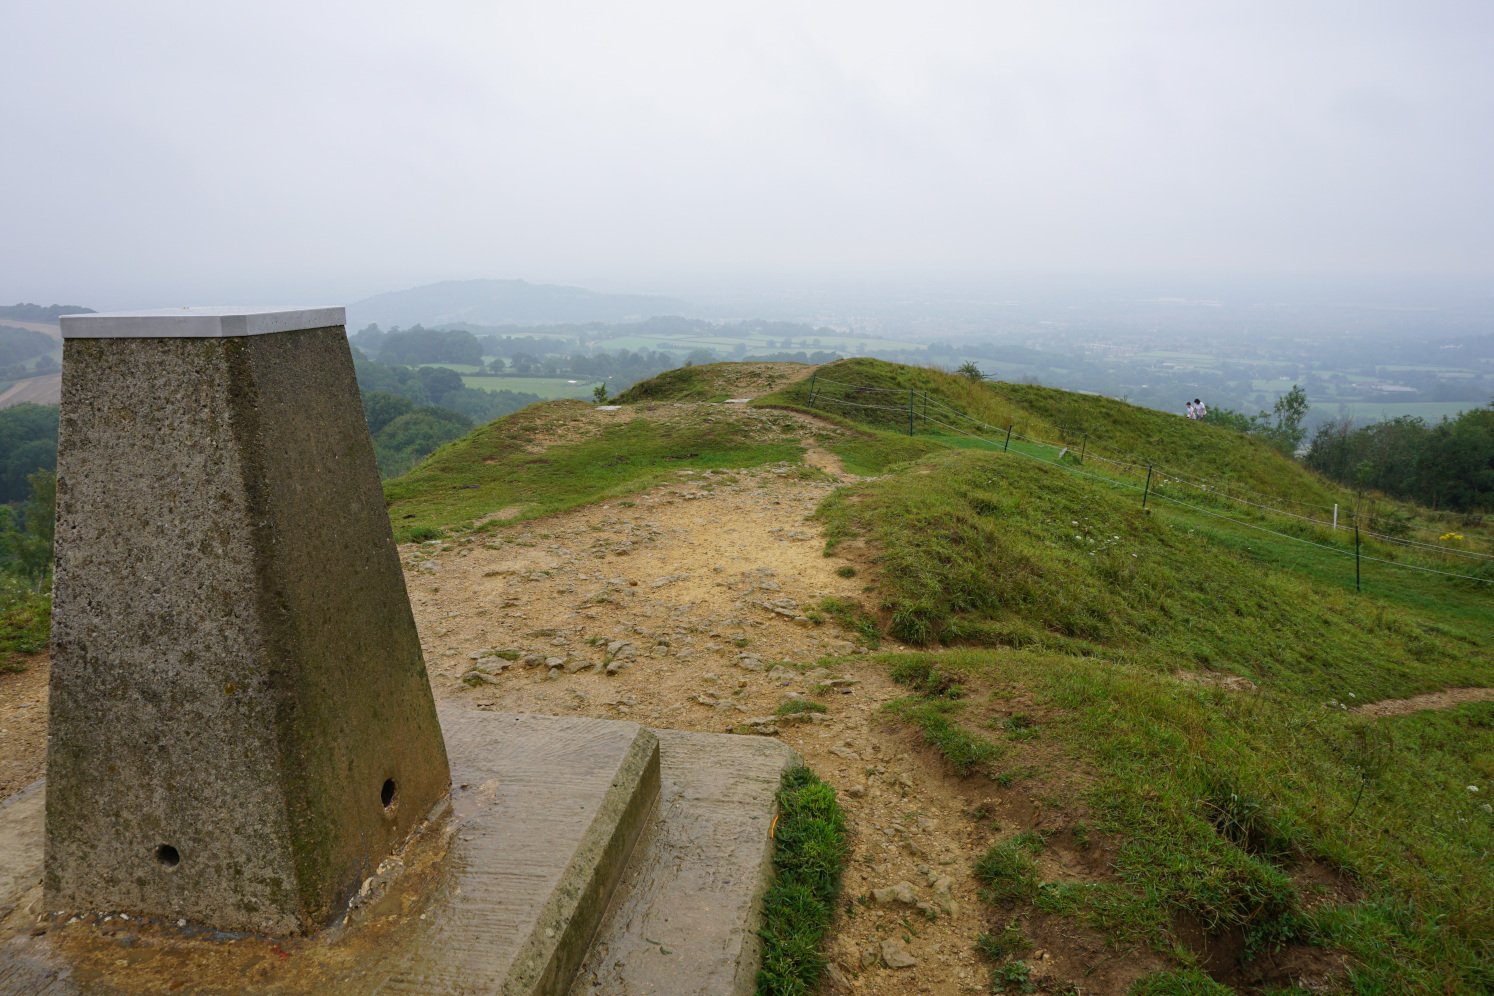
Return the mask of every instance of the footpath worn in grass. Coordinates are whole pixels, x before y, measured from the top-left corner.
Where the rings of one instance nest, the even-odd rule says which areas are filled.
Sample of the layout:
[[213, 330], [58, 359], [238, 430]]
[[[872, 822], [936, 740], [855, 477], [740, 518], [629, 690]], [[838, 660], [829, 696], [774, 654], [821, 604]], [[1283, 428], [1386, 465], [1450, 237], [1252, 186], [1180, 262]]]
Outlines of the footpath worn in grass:
[[819, 780], [808, 768], [802, 767], [785, 772], [778, 797], [779, 815], [776, 826], [774, 862], [775, 880], [763, 900], [763, 923], [760, 933], [764, 944], [762, 966], [756, 979], [759, 996], [796, 996], [815, 992], [825, 963], [821, 944], [833, 918], [848, 852], [844, 815], [830, 786]]
[[449, 529], [468, 526], [476, 519], [501, 508], [515, 510], [505, 521], [522, 521], [646, 488], [684, 469], [736, 468], [801, 459], [802, 447], [788, 443], [755, 441], [734, 424], [722, 421], [666, 422], [639, 416], [569, 442], [561, 441], [533, 453], [528, 446], [543, 429], [547, 412], [580, 403], [559, 402], [534, 407], [487, 425], [442, 448], [409, 473], [385, 483], [385, 493], [397, 541], [431, 537]]
[[1494, 851], [1494, 820], [1486, 806], [1494, 769], [1494, 703], [1378, 720], [1360, 717], [1289, 687], [1247, 694], [1194, 684], [1132, 664], [1099, 658], [1026, 651], [962, 651], [885, 658], [894, 669], [932, 671], [941, 682], [959, 686], [973, 710], [1021, 695], [1044, 717], [1011, 751], [1018, 765], [1024, 748], [1061, 754], [1065, 769], [1089, 772], [1078, 799], [1053, 805], [1083, 812], [1088, 827], [1117, 841], [1112, 877], [1042, 881], [1033, 858], [1046, 846], [1041, 835], [996, 838], [974, 869], [994, 909], [1069, 916], [1121, 944], [1142, 942], [1188, 969], [1199, 969], [1204, 957], [1190, 939], [1200, 931], [1211, 945], [1236, 945], [1240, 963], [1226, 967], [1246, 974], [1253, 959], [1290, 945], [1337, 950], [1350, 956], [1347, 983], [1359, 992], [1488, 992], [1494, 985], [1494, 879], [1487, 856]]

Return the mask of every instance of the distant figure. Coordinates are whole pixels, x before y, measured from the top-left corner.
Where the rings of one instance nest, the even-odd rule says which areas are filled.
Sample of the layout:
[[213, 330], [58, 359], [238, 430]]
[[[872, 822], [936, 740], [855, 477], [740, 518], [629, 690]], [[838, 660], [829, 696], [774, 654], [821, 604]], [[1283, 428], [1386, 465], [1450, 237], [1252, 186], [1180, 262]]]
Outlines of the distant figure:
[[1193, 403], [1195, 415], [1195, 419], [1203, 419], [1207, 413], [1207, 408], [1201, 400], [1195, 399]]
[[1186, 416], [1189, 420], [1198, 418], [1195, 407], [1194, 402], [1187, 402], [1185, 406], [1186, 410]]

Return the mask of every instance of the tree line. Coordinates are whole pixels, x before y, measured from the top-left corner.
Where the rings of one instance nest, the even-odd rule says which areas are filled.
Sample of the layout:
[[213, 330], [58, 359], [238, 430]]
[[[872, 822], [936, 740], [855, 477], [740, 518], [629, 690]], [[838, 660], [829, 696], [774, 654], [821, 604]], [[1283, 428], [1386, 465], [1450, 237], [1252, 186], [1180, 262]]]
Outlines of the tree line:
[[1432, 424], [1418, 417], [1406, 416], [1355, 427], [1349, 417], [1330, 420], [1319, 427], [1304, 458], [1308, 466], [1333, 479], [1360, 490], [1374, 490], [1433, 508], [1464, 512], [1483, 512], [1494, 508], [1494, 405], [1487, 405]]

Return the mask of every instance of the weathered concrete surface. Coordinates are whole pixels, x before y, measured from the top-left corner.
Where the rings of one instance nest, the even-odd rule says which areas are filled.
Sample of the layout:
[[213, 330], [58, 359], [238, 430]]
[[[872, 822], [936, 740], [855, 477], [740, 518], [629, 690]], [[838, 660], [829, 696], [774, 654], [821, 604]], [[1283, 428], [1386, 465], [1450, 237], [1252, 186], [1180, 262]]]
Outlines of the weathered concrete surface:
[[802, 762], [788, 746], [768, 738], [659, 731], [661, 767], [661, 804], [570, 992], [572, 996], [644, 996], [751, 994], [760, 962], [760, 901], [771, 880], [772, 840], [770, 835], [782, 773]]
[[[55, 922], [44, 936], [0, 932], [0, 993], [93, 994], [189, 992], [215, 995], [240, 992], [341, 994], [392, 993], [562, 993], [581, 961], [637, 840], [656, 809], [660, 781], [658, 742], [653, 734], [631, 723], [575, 718], [551, 718], [449, 710], [441, 715], [453, 762], [452, 815], [399, 856], [405, 873], [369, 884], [368, 901], [345, 925], [305, 939], [240, 938], [131, 921], [128, 935], [107, 936], [122, 922]], [[9, 856], [0, 852], [0, 870], [9, 866]]]
[[336, 917], [360, 882], [405, 838], [448, 789], [447, 763], [343, 331], [334, 327], [225, 338], [69, 338], [64, 347], [48, 764], [46, 891], [51, 910], [119, 911], [281, 935], [313, 930]]
[[70, 315], [58, 319], [62, 338], [154, 338], [242, 336], [340, 326], [345, 325], [345, 309], [341, 307], [181, 307], [181, 308]]

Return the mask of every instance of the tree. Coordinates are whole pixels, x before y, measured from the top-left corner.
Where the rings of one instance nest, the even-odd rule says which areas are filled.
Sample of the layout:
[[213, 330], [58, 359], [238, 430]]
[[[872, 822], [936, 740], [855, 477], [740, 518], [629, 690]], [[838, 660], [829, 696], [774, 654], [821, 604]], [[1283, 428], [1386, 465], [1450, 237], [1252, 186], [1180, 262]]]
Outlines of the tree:
[[1286, 394], [1279, 397], [1273, 407], [1276, 431], [1283, 439], [1290, 440], [1293, 452], [1301, 442], [1305, 431], [1301, 425], [1310, 407], [1305, 389], [1295, 384]]
[[593, 388], [593, 398], [595, 403], [599, 405], [607, 403], [608, 397], [608, 391], [605, 383], [600, 383]]
[[408, 399], [391, 393], [380, 391], [370, 391], [363, 394], [363, 405], [367, 424], [371, 434], [376, 434], [396, 418], [413, 411], [415, 404]]
[[28, 495], [28, 475], [39, 469], [55, 469], [59, 411], [58, 406], [23, 403], [0, 411], [0, 502], [20, 502]]
[[448, 396], [462, 391], [465, 385], [460, 374], [446, 367], [422, 366], [415, 372], [424, 387], [427, 395], [436, 406], [445, 405]]
[[978, 381], [982, 380], [984, 376], [977, 364], [973, 361], [966, 361], [958, 368], [957, 372], [962, 375], [974, 381]]
[[43, 469], [29, 475], [30, 494], [18, 511], [10, 506], [0, 506], [0, 564], [7, 573], [24, 577], [35, 590], [42, 590], [51, 572], [55, 521], [56, 479], [53, 471]]

